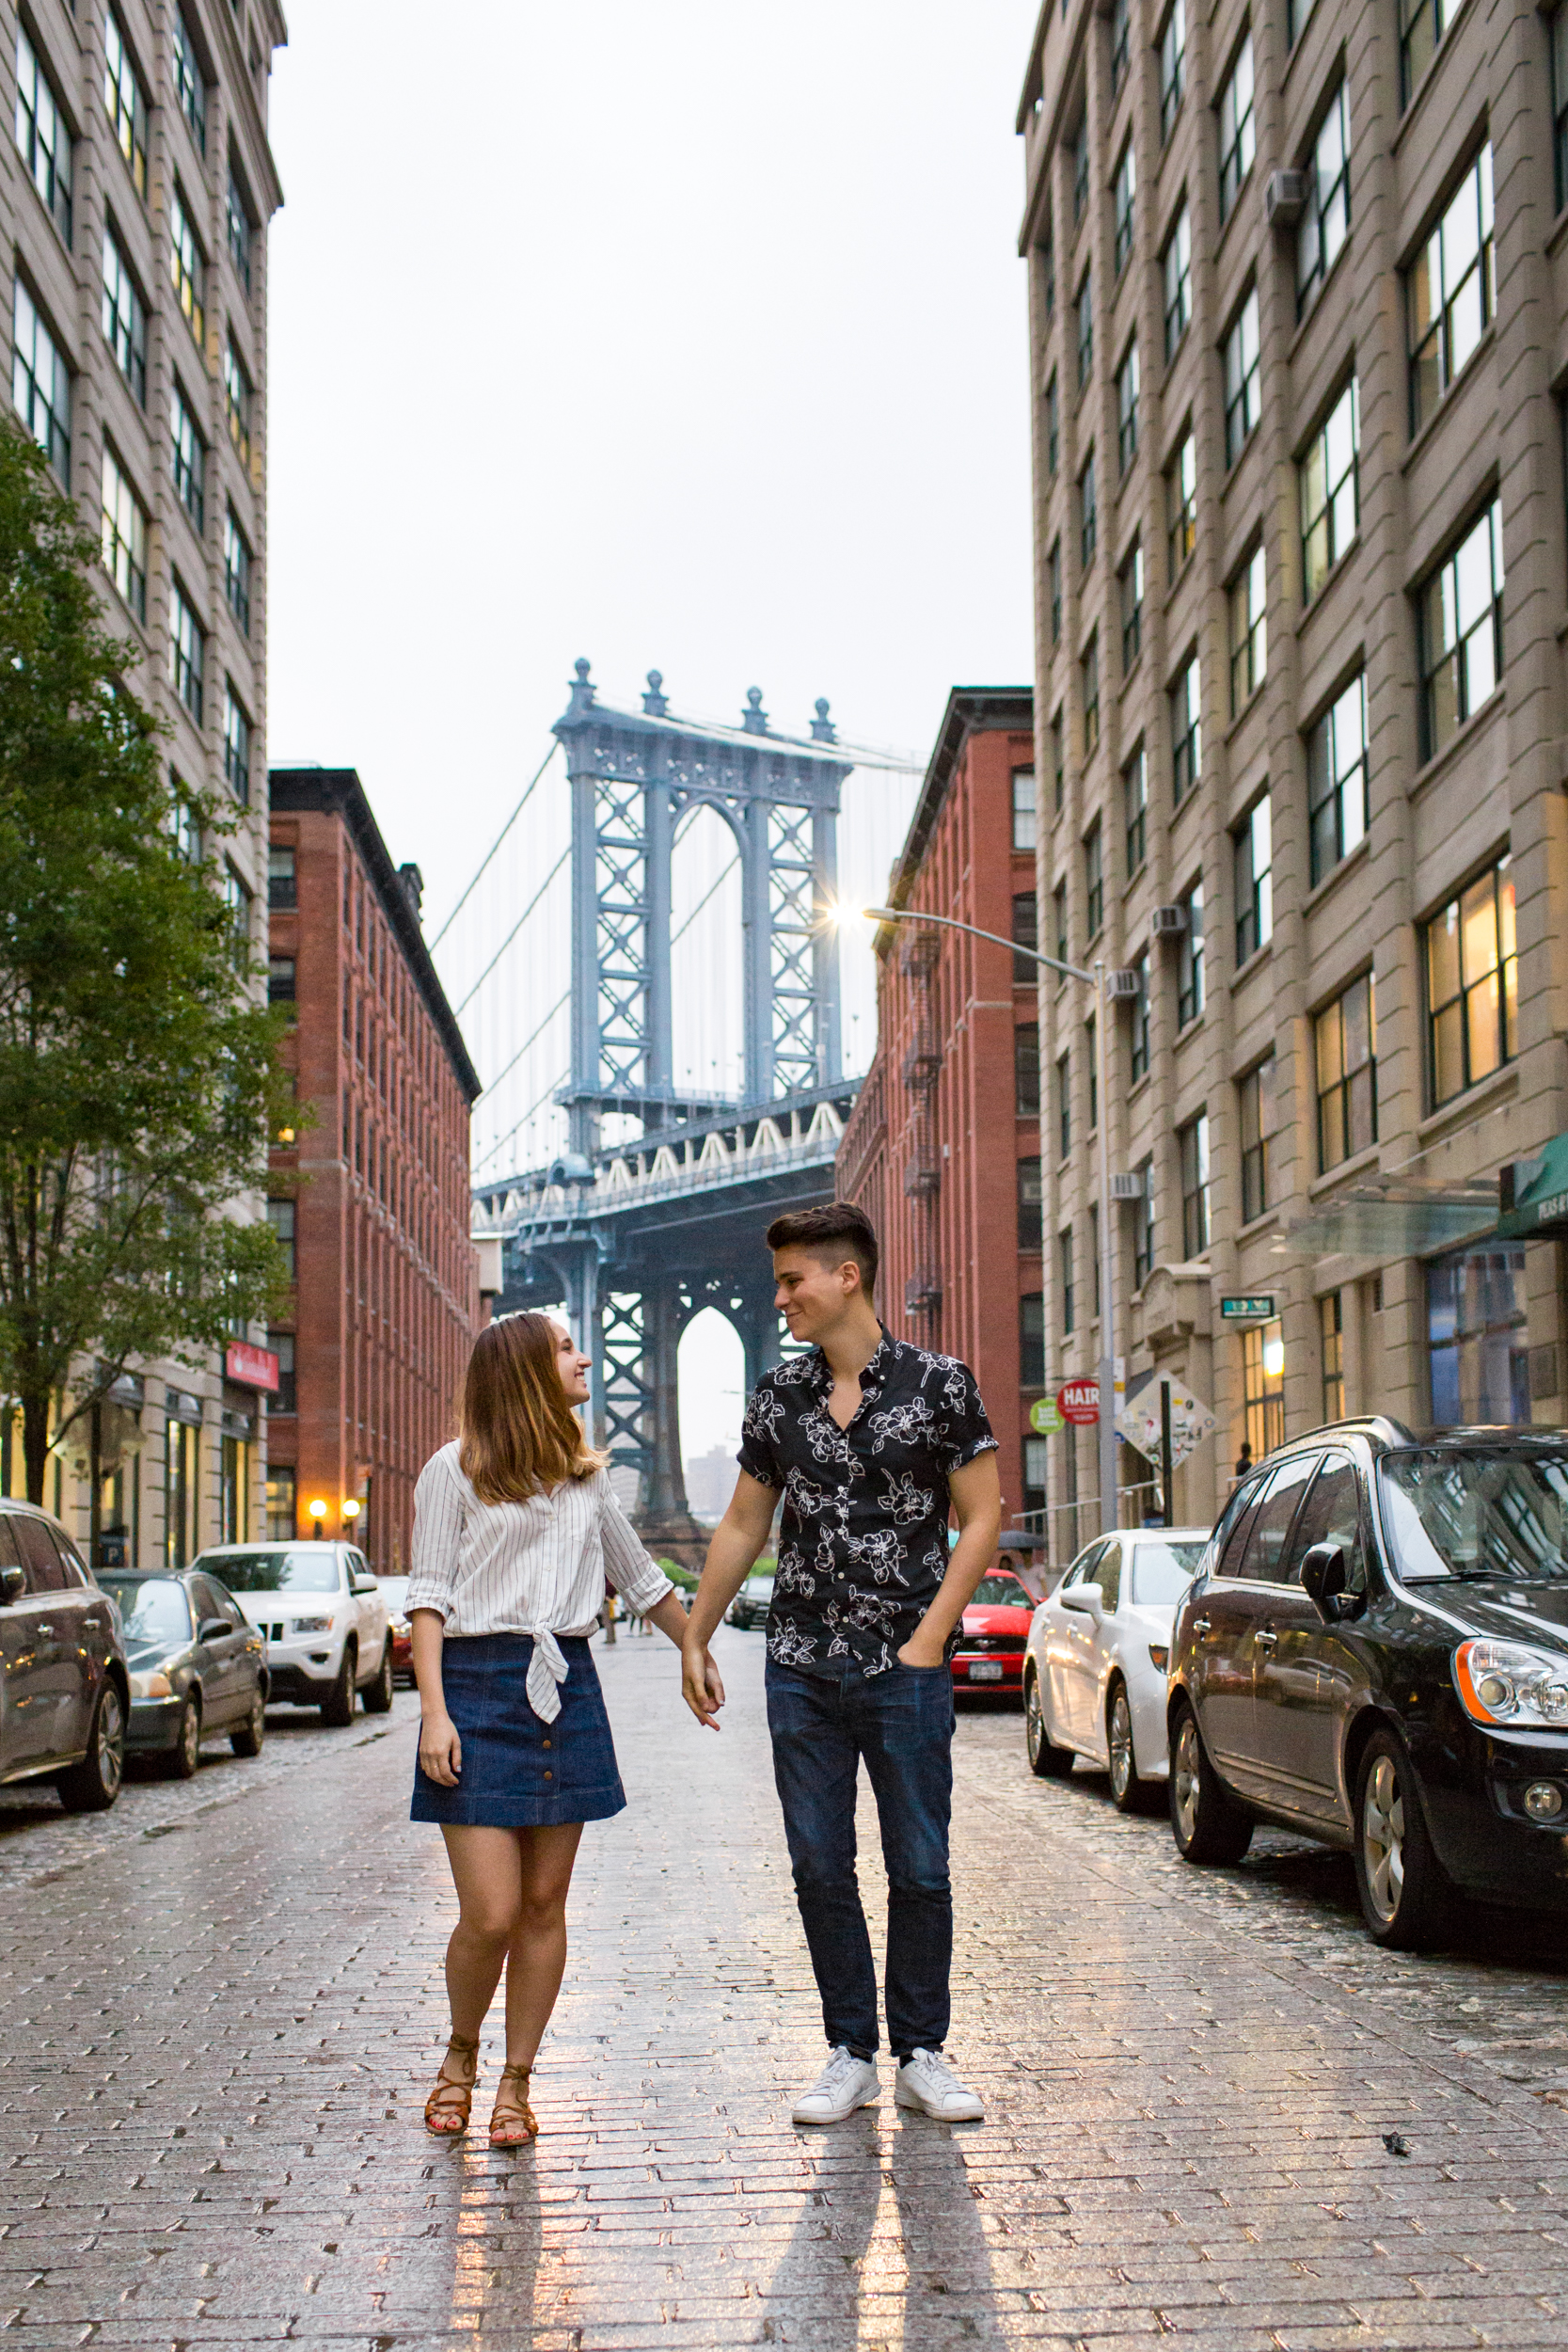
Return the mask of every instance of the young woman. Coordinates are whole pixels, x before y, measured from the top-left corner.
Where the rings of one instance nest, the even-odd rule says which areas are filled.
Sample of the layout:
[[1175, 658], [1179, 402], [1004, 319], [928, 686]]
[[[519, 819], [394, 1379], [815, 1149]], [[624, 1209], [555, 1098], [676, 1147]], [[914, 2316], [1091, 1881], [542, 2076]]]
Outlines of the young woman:
[[527, 1311], [503, 1318], [481, 1332], [467, 1368], [461, 1406], [461, 1437], [431, 1457], [417, 1482], [408, 1609], [422, 1717], [411, 1818], [441, 1823], [461, 1909], [445, 1963], [453, 2031], [425, 2113], [429, 2130], [446, 2136], [466, 2130], [477, 2070], [480, 2029], [505, 1966], [507, 2058], [490, 2122], [490, 2144], [506, 2148], [532, 2138], [539, 2129], [527, 2096], [532, 2062], [560, 1988], [566, 1956], [564, 1904], [583, 1822], [616, 1814], [626, 1804], [589, 1641], [607, 1580], [679, 1646], [686, 1614], [673, 1588], [639, 1543], [610, 1488], [603, 1455], [589, 1449], [575, 1408], [587, 1402], [589, 1361], [552, 1318]]

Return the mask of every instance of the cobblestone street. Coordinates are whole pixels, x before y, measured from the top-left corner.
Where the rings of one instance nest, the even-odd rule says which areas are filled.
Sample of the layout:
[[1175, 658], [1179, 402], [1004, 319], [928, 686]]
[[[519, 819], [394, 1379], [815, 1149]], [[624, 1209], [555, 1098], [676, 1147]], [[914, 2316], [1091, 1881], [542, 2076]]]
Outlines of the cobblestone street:
[[[1200, 1874], [1178, 1863], [1164, 1821], [1117, 1817], [1099, 1778], [1034, 1782], [1015, 1712], [960, 1717], [955, 1858], [960, 1920], [953, 2058], [987, 2095], [987, 2122], [950, 2130], [882, 2104], [828, 2133], [794, 2130], [789, 2100], [820, 2062], [816, 2011], [775, 1813], [761, 1707], [761, 1636], [721, 1636], [732, 1699], [722, 1738], [703, 1737], [679, 1707], [668, 1645], [626, 1637], [599, 1655], [631, 1804], [586, 1835], [575, 1892], [573, 1961], [534, 2087], [544, 2137], [525, 2153], [432, 2143], [420, 2117], [442, 2033], [441, 1954], [453, 1910], [437, 1834], [406, 1823], [416, 1702], [335, 1735], [278, 1714], [259, 1764], [212, 1757], [188, 1787], [132, 1782], [113, 1816], [71, 1821], [15, 1794], [0, 1815], [8, 1958], [0, 2328], [18, 2346], [232, 2347], [288, 2340], [361, 2347], [813, 2346], [1113, 2345], [1173, 2335], [1211, 2347], [1544, 2345], [1568, 2342], [1568, 1994], [1556, 1931], [1493, 1920], [1457, 1956], [1386, 1957], [1363, 1937], [1344, 1861], [1267, 1836], [1239, 1869]], [[488, 2114], [499, 2010], [488, 2040], [475, 2121]], [[863, 1871], [875, 1919], [881, 1876]]]

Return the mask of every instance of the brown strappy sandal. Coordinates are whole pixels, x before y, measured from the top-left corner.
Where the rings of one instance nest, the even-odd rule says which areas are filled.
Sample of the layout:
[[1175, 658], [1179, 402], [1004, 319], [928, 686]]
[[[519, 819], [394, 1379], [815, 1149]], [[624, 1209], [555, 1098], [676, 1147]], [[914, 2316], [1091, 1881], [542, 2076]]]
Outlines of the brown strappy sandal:
[[427, 2130], [436, 2136], [457, 2137], [467, 2129], [472, 2095], [477, 2076], [479, 2040], [453, 2034], [449, 2039], [448, 2057], [453, 2052], [473, 2061], [473, 2073], [466, 2085], [447, 2073], [447, 2057], [443, 2058], [436, 2085], [425, 2103], [424, 2118]]
[[[489, 2137], [492, 2147], [509, 2148], [526, 2144], [538, 2137], [539, 2126], [526, 2094], [531, 2070], [531, 2066], [509, 2064], [503, 2068], [498, 2086], [497, 2102], [490, 2120]], [[515, 2111], [503, 2120], [500, 2114], [500, 2103], [509, 2082], [516, 2086]]]

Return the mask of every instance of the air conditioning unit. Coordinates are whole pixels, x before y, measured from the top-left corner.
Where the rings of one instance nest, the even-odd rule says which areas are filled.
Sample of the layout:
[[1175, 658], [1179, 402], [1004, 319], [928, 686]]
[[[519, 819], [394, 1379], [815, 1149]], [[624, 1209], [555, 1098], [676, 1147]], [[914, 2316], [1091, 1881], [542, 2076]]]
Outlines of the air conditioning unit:
[[1309, 196], [1309, 178], [1305, 171], [1278, 170], [1270, 174], [1266, 182], [1264, 201], [1266, 219], [1272, 227], [1282, 229], [1293, 226], [1301, 215]]
[[1189, 919], [1187, 906], [1180, 904], [1156, 906], [1152, 911], [1150, 920], [1150, 935], [1157, 938], [1180, 936], [1187, 930]]
[[1113, 1200], [1131, 1200], [1139, 1199], [1143, 1196], [1144, 1183], [1142, 1170], [1134, 1170], [1130, 1172], [1117, 1173], [1113, 1172], [1110, 1177], [1110, 1194]]
[[1142, 979], [1139, 972], [1132, 968], [1113, 969], [1106, 977], [1106, 993], [1112, 1001], [1135, 1000], [1141, 993]]

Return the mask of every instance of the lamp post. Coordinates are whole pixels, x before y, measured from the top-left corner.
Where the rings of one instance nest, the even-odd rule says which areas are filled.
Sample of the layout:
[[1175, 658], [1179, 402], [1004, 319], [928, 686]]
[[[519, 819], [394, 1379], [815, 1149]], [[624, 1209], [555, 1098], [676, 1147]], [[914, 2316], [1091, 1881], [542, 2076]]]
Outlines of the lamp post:
[[1101, 1328], [1098, 1435], [1101, 1534], [1110, 1533], [1118, 1523], [1116, 1470], [1114, 1250], [1108, 1133], [1110, 1104], [1107, 1071], [1107, 1035], [1110, 1003], [1105, 991], [1104, 960], [1097, 959], [1091, 972], [955, 918], [913, 911], [871, 906], [863, 911], [869, 920], [893, 923], [931, 923], [984, 940], [1094, 989], [1096, 1000], [1097, 1125], [1100, 1198], [1099, 1235]]

